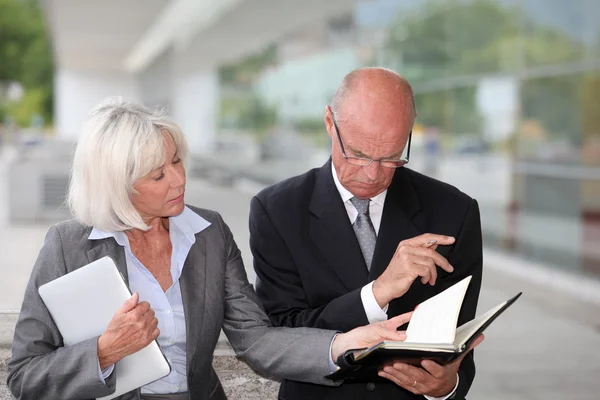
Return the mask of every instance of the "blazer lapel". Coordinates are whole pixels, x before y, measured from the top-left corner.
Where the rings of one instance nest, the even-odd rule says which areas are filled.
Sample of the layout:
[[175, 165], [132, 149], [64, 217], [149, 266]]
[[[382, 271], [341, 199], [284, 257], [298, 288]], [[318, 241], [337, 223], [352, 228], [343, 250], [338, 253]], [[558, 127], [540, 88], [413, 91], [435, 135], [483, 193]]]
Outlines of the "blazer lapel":
[[343, 203], [333, 180], [330, 159], [317, 173], [315, 187], [309, 207], [311, 214], [309, 224], [309, 234], [315, 245], [338, 276], [347, 289], [351, 291], [365, 285], [368, 277], [366, 265]]
[[399, 168], [396, 172], [391, 184], [388, 189], [384, 206], [383, 213], [372, 264], [369, 274], [369, 281], [374, 280], [384, 272], [398, 245], [403, 240], [417, 236], [423, 233], [413, 224], [413, 219], [421, 208], [419, 201], [407, 171], [403, 168]]
[[199, 354], [205, 355], [205, 352], [198, 352], [195, 346], [203, 341], [196, 340], [196, 338], [201, 337], [206, 308], [205, 306], [207, 290], [206, 286], [207, 282], [206, 275], [206, 241], [201, 231], [196, 236], [196, 242], [192, 246], [188, 255], [185, 261], [180, 280], [181, 293], [183, 302], [186, 325], [187, 351], [187, 366], [189, 387], [192, 387], [191, 383], [193, 379], [194, 363], [193, 354]]
[[87, 253], [88, 260], [90, 263], [106, 256], [112, 258], [124, 279], [127, 286], [129, 287], [129, 284], [126, 261], [124, 248], [118, 244], [113, 237], [98, 240], [94, 240], [95, 244]]

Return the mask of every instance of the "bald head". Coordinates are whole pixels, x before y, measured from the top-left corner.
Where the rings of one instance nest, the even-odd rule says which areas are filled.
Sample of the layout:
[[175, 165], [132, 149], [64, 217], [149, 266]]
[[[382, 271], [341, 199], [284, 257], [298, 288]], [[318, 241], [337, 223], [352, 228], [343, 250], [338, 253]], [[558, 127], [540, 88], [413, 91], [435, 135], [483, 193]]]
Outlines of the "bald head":
[[416, 115], [412, 87], [404, 77], [388, 69], [371, 67], [367, 68], [356, 69], [345, 76], [332, 99], [331, 106], [333, 112], [337, 115], [347, 115], [357, 112], [366, 113], [375, 112], [385, 112], [385, 108], [391, 108], [395, 112], [410, 113], [413, 119]]
[[352, 162], [351, 158], [366, 158], [374, 160], [401, 161], [416, 118], [412, 88], [406, 79], [394, 72], [383, 68], [365, 68], [353, 71], [345, 77], [334, 96], [331, 106], [326, 108], [324, 120], [332, 145], [332, 162], [340, 183], [356, 197], [363, 199], [373, 197], [382, 192], [390, 185], [396, 169], [383, 167], [379, 162], [372, 162], [366, 167]]

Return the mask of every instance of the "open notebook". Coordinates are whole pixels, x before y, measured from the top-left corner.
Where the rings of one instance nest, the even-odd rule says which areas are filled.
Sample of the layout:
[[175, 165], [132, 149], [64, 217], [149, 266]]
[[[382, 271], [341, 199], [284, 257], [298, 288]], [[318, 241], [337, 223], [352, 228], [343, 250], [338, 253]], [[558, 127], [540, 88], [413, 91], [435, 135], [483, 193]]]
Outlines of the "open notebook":
[[473, 342], [497, 317], [520, 297], [521, 293], [489, 310], [483, 314], [457, 328], [457, 324], [460, 311], [471, 277], [471, 275], [442, 292], [418, 305], [413, 314], [406, 331], [408, 338], [404, 341], [385, 341], [367, 349], [349, 350], [338, 360], [339, 370], [326, 377], [333, 380], [348, 379], [366, 379], [377, 376], [377, 371], [383, 363], [396, 360], [413, 364], [418, 364], [424, 359], [430, 359], [440, 364], [447, 364], [457, 359], [467, 350]]

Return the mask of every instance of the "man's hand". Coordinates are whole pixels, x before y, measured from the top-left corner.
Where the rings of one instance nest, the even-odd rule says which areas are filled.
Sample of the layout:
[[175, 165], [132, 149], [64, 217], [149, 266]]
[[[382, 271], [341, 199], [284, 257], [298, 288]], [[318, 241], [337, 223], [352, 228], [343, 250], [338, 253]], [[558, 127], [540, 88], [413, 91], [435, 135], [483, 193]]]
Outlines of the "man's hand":
[[480, 335], [466, 352], [454, 362], [445, 366], [440, 365], [430, 360], [425, 360], [421, 362], [422, 368], [403, 363], [394, 363], [385, 367], [379, 372], [379, 376], [390, 380], [399, 386], [417, 395], [425, 395], [433, 397], [443, 397], [448, 395], [456, 387], [458, 370], [462, 361], [467, 354], [483, 341], [484, 336]]
[[437, 277], [436, 265], [450, 273], [454, 270], [447, 260], [436, 251], [437, 245], [450, 245], [456, 240], [452, 237], [433, 234], [425, 234], [400, 242], [388, 266], [381, 276], [374, 281], [373, 288], [373, 293], [379, 306], [383, 308], [391, 301], [404, 295], [419, 276], [423, 284], [435, 285]]
[[98, 356], [101, 369], [105, 369], [123, 358], [144, 348], [159, 336], [158, 321], [148, 302], [142, 302], [138, 304], [140, 294], [134, 293], [115, 314], [109, 324], [106, 330], [98, 339]]
[[412, 315], [412, 311], [395, 317], [388, 320], [374, 323], [364, 326], [356, 328], [346, 333], [343, 333], [336, 336], [332, 345], [332, 359], [335, 363], [339, 356], [348, 350], [352, 349], [369, 348], [385, 340], [396, 341], [404, 341], [406, 338], [406, 334], [397, 330], [397, 328], [408, 322]]

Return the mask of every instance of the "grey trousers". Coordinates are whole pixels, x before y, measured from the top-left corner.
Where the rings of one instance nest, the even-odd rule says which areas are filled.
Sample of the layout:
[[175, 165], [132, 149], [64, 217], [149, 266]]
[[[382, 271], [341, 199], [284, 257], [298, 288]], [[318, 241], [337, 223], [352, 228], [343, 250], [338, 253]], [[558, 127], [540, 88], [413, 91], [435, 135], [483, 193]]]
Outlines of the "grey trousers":
[[190, 400], [189, 394], [186, 391], [185, 393], [163, 394], [141, 394], [141, 400]]

